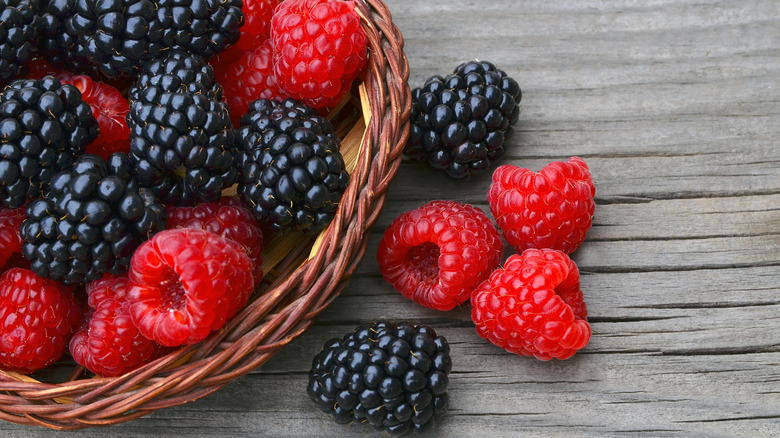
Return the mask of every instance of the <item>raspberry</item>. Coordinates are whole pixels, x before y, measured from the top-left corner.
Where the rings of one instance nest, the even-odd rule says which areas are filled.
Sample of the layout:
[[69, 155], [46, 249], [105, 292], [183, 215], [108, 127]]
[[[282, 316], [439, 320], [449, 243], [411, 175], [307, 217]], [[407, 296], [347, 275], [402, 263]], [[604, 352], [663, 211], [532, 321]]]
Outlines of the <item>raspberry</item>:
[[194, 207], [167, 207], [167, 229], [173, 229], [179, 227], [205, 230], [236, 242], [242, 245], [253, 264], [253, 277], [256, 285], [262, 280], [263, 274], [261, 269], [262, 262], [263, 236], [259, 223], [251, 211], [240, 205], [236, 204], [241, 202], [236, 198], [228, 197], [222, 197], [218, 203], [204, 203]]
[[19, 231], [21, 225], [25, 217], [24, 212], [24, 207], [9, 210], [0, 207], [0, 272], [2, 272], [6, 266], [6, 263], [13, 264], [10, 261], [14, 255], [21, 255], [22, 240]]
[[389, 322], [380, 322], [369, 325], [360, 326], [340, 339], [334, 338], [325, 343], [323, 350], [313, 359], [307, 391], [311, 399], [323, 412], [332, 414], [336, 422], [341, 424], [369, 422], [377, 430], [385, 430], [393, 435], [401, 435], [410, 431], [423, 431], [431, 428], [435, 418], [440, 417], [449, 407], [449, 398], [447, 393], [448, 375], [452, 368], [449, 344], [445, 338], [437, 335], [431, 327], [403, 322], [397, 325]]
[[471, 295], [472, 317], [479, 335], [507, 351], [523, 356], [534, 356], [540, 360], [567, 359], [587, 344], [591, 335], [591, 329], [587, 321], [587, 312], [580, 287], [578, 268], [564, 252], [548, 249], [528, 249], [520, 255], [513, 255], [508, 258], [504, 268], [497, 269]]
[[247, 301], [253, 290], [254, 285], [251, 274], [252, 262], [238, 243], [206, 231], [184, 228], [161, 231], [139, 247], [133, 257], [129, 274], [130, 282], [127, 294], [132, 321], [143, 335], [165, 346], [176, 346], [195, 343], [205, 339], [209, 333], [222, 327]]
[[117, 152], [129, 153], [129, 130], [126, 119], [129, 109], [129, 103], [116, 88], [101, 82], [92, 80], [89, 76], [77, 75], [64, 82], [74, 85], [81, 92], [83, 100], [91, 107], [93, 114], [97, 120], [100, 128], [100, 134], [95, 140], [86, 146], [85, 153], [94, 154], [107, 160], [112, 153]]
[[81, 320], [81, 312], [71, 291], [56, 282], [42, 278], [27, 269], [13, 268], [0, 275], [0, 367], [7, 370], [16, 371], [27, 374], [49, 365], [61, 357], [65, 351], [71, 336]]
[[245, 18], [244, 24], [240, 27], [241, 36], [234, 46], [229, 47], [228, 50], [232, 47], [238, 47], [247, 50], [251, 50], [255, 47], [254, 43], [258, 37], [262, 41], [271, 37], [271, 20], [275, 9], [282, 0], [243, 0], [242, 8]]
[[498, 266], [503, 248], [498, 232], [488, 217], [480, 210], [468, 204], [463, 204], [452, 201], [433, 201], [417, 209], [402, 214], [387, 228], [379, 246], [378, 255], [379, 267], [385, 279], [403, 295], [427, 307], [439, 310], [449, 310], [467, 300], [472, 290]]
[[159, 356], [165, 350], [161, 346], [141, 335], [137, 328], [132, 324], [126, 300], [127, 285], [129, 281], [127, 277], [106, 275], [102, 278], [86, 285], [89, 301], [90, 310], [85, 317], [82, 325], [70, 341], [70, 351], [75, 361], [99, 376], [117, 376], [149, 362]]
[[30, 61], [26, 66], [28, 70], [27, 74], [23, 76], [27, 78], [39, 80], [46, 76], [54, 76], [59, 79], [63, 83], [67, 83], [73, 76], [73, 74], [54, 67], [45, 60], [41, 58], [37, 58]]
[[274, 69], [277, 80], [282, 90], [289, 96], [303, 101], [313, 108], [319, 109], [335, 105], [349, 91], [352, 82], [358, 75], [367, 58], [367, 37], [360, 24], [360, 18], [355, 10], [353, 1], [331, 0], [286, 0], [277, 7], [272, 19], [272, 37], [276, 51]]
[[566, 162], [552, 162], [537, 173], [524, 168], [507, 165], [501, 166], [494, 171], [488, 194], [490, 208], [506, 240], [519, 253], [528, 248], [544, 248], [557, 249], [569, 254], [575, 251], [584, 240], [587, 232], [591, 228], [595, 205], [594, 199], [595, 188], [587, 165], [580, 157], [572, 157]]
[[242, 51], [233, 62], [224, 62], [221, 55], [219, 62], [212, 62], [217, 82], [224, 86], [224, 98], [230, 110], [231, 120], [234, 126], [239, 127], [241, 118], [248, 112], [250, 104], [255, 100], [260, 98], [282, 100], [286, 97], [279, 87], [273, 71], [273, 42], [268, 38], [255, 48], [247, 50], [235, 49], [231, 46], [228, 50]]

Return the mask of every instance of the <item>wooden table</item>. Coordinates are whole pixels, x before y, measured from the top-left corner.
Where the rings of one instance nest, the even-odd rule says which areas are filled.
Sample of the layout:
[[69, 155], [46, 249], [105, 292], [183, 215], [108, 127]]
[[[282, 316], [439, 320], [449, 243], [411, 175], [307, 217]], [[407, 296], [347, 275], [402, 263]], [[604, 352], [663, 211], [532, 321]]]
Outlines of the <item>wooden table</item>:
[[[458, 63], [474, 58], [492, 61], [516, 79], [523, 89], [523, 110], [504, 162], [537, 170], [550, 162], [580, 155], [590, 166], [597, 189], [595, 222], [583, 246], [572, 256], [582, 272], [581, 282], [594, 334], [589, 345], [570, 360], [546, 362], [511, 355], [481, 339], [474, 330], [468, 306], [448, 312], [428, 311], [397, 294], [379, 275], [375, 254], [382, 230], [399, 214], [437, 198], [469, 202], [489, 212], [485, 196], [490, 173], [459, 183], [411, 163], [404, 163], [395, 180], [384, 213], [372, 232], [369, 252], [345, 291], [306, 333], [259, 370], [198, 401], [157, 412], [128, 424], [67, 434], [86, 437], [163, 436], [383, 436], [365, 425], [337, 426], [308, 400], [305, 390], [310, 361], [327, 339], [341, 335], [361, 323], [382, 319], [429, 324], [450, 340], [454, 365], [450, 383], [451, 409], [426, 436], [458, 437], [573, 436], [780, 436], [780, 93], [780, 0], [677, 1], [671, 0], [557, 1], [387, 0], [395, 21], [405, 35], [413, 88], [433, 74], [448, 74]], [[61, 435], [54, 431], [1, 423], [0, 435], [18, 438]]]

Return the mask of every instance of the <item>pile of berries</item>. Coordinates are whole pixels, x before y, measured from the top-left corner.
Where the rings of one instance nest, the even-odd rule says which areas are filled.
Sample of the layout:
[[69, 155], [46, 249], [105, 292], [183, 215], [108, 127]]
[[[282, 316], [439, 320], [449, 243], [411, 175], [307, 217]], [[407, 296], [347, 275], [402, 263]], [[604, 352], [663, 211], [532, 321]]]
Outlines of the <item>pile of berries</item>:
[[[242, 310], [262, 280], [263, 233], [283, 233], [293, 230], [316, 234], [330, 224], [349, 179], [332, 124], [322, 115], [347, 96], [367, 59], [367, 39], [353, 2], [338, 0], [225, 0], [220, 2], [185, 0], [173, 4], [159, 0], [137, 2], [132, 0], [67, 2], [18, 0], [3, 3], [0, 31], [0, 221], [0, 369], [31, 373], [53, 363], [67, 352], [91, 373], [112, 377], [137, 368], [178, 346], [200, 342]], [[242, 196], [223, 196], [231, 188]]]

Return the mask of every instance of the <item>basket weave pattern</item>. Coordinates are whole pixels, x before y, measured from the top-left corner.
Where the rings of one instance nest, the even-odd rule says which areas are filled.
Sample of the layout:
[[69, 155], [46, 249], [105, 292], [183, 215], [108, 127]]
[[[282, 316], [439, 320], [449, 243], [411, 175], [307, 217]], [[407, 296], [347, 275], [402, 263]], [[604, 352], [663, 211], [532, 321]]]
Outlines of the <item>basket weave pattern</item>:
[[202, 398], [262, 365], [282, 348], [305, 331], [317, 316], [342, 290], [364, 254], [368, 243], [367, 234], [382, 209], [387, 188], [396, 172], [407, 136], [411, 96], [408, 86], [408, 63], [403, 51], [403, 37], [392, 21], [388, 8], [379, 0], [356, 0], [355, 5], [368, 38], [369, 58], [362, 80], [371, 112], [357, 162], [335, 218], [311, 256], [302, 248], [299, 254], [290, 254], [284, 263], [275, 269], [273, 283], [266, 287], [222, 330], [214, 333], [202, 343], [183, 348], [132, 372], [114, 378], [84, 378], [80, 370], [62, 383], [45, 383], [14, 373], [0, 372], [0, 418], [12, 422], [65, 430], [120, 423], [146, 415], [158, 409], [179, 405]]

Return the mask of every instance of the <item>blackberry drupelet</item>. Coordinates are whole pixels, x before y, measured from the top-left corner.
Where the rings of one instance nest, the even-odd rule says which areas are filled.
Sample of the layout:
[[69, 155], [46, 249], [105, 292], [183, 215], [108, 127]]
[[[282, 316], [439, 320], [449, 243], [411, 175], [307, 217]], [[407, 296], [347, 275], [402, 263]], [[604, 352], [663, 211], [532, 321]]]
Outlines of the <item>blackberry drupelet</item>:
[[142, 187], [150, 187], [164, 204], [185, 205], [216, 201], [223, 190], [237, 181], [237, 154], [229, 111], [222, 99], [222, 87], [215, 81], [213, 69], [199, 57], [179, 51], [171, 51], [161, 58], [148, 64], [129, 92], [130, 108], [127, 119], [130, 132], [130, 154], [135, 164], [136, 179]]
[[491, 164], [503, 156], [505, 143], [513, 133], [513, 126], [519, 118], [521, 91], [517, 82], [490, 62], [472, 61], [459, 65], [453, 73], [445, 77], [435, 76], [429, 78], [421, 88], [414, 89], [411, 95], [413, 99], [410, 136], [405, 152], [411, 158], [425, 162], [433, 168], [442, 169], [452, 178], [464, 179], [475, 173], [488, 169]]
[[310, 107], [294, 99], [287, 99], [281, 102], [265, 99], [259, 99], [251, 103], [248, 114], [244, 115], [236, 135], [236, 141], [241, 152], [240, 177], [238, 191], [242, 199], [252, 208], [259, 220], [276, 230], [294, 229], [310, 233], [318, 233], [330, 223], [334, 216], [342, 195], [348, 184], [349, 178], [340, 149], [340, 141], [334, 133], [331, 123]]
[[307, 391], [313, 402], [324, 412], [332, 414], [336, 422], [341, 424], [367, 422], [379, 430], [385, 430], [394, 435], [401, 435], [413, 430], [421, 431], [428, 429], [448, 408], [449, 400], [447, 392], [448, 375], [452, 367], [448, 342], [444, 337], [438, 336], [432, 328], [424, 325], [413, 326], [405, 321], [397, 325], [387, 322], [380, 322], [367, 326], [360, 326], [340, 339], [332, 339], [325, 343], [324, 348], [313, 360]]
[[25, 209], [26, 217], [19, 231], [24, 241], [22, 247], [23, 256], [31, 261], [31, 269], [42, 277], [49, 278], [69, 285], [86, 283], [98, 279], [105, 273], [119, 274], [126, 272], [135, 249], [155, 233], [164, 229], [166, 224], [165, 211], [151, 192], [145, 189], [138, 189], [132, 179], [133, 168], [129, 158], [125, 154], [115, 153], [106, 161], [95, 155], [85, 154], [79, 157], [69, 171], [60, 172], [53, 178], [48, 196], [31, 201]]
[[20, 207], [24, 202], [45, 192], [51, 178], [59, 171], [68, 168], [89, 142], [98, 136], [99, 126], [88, 104], [84, 102], [78, 89], [72, 85], [62, 84], [55, 77], [47, 76], [40, 80], [21, 79], [11, 82], [0, 94], [0, 204], [8, 208]]
[[240, 35], [239, 29], [244, 21], [241, 0], [45, 0], [46, 4], [44, 10], [45, 36], [50, 37], [42, 42], [44, 51], [55, 60], [66, 60], [70, 64], [75, 63], [83, 67], [85, 60], [95, 66], [107, 77], [123, 75], [137, 76], [145, 63], [157, 58], [167, 50], [177, 48], [209, 59], [237, 41]]
[[35, 42], [38, 36], [40, 0], [0, 0], [0, 85], [12, 79], [19, 76], [23, 66], [32, 58], [35, 50]]

